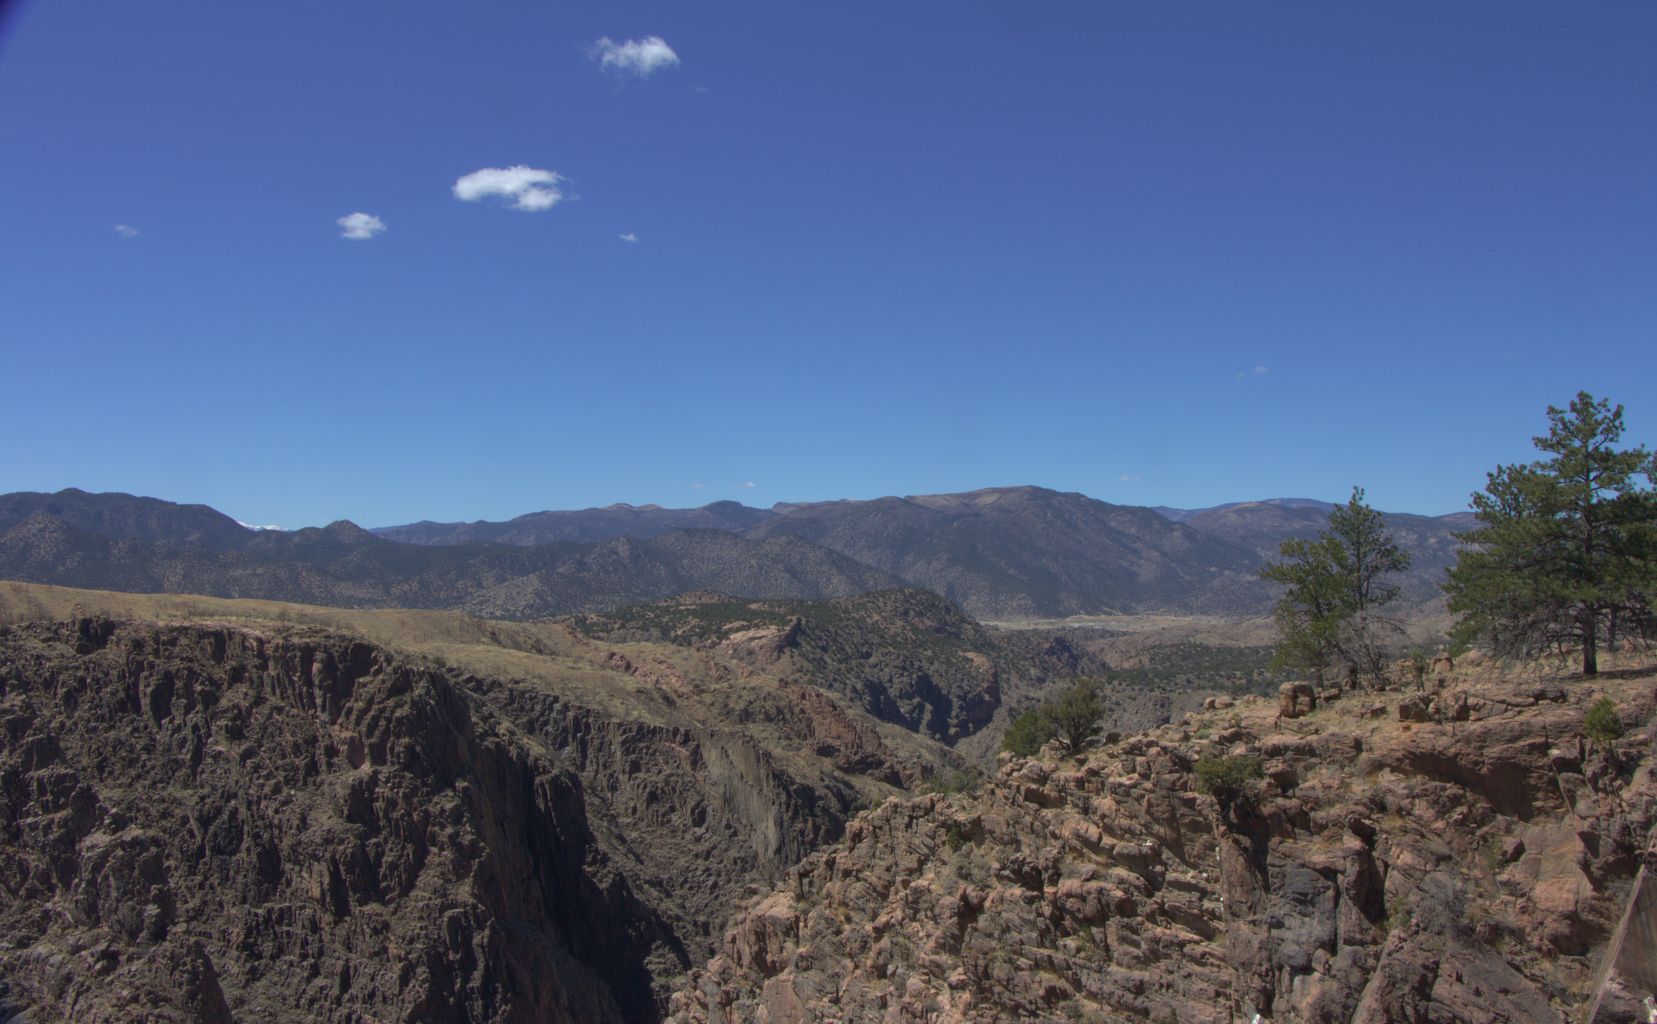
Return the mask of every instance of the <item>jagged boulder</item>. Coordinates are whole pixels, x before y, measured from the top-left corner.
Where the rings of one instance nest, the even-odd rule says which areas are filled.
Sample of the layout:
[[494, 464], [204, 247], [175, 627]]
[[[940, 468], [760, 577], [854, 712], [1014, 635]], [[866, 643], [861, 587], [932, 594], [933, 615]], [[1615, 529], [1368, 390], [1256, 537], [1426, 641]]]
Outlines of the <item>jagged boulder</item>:
[[1287, 719], [1295, 719], [1315, 711], [1318, 705], [1318, 696], [1314, 687], [1308, 682], [1287, 682], [1279, 688], [1278, 712], [1281, 717]]

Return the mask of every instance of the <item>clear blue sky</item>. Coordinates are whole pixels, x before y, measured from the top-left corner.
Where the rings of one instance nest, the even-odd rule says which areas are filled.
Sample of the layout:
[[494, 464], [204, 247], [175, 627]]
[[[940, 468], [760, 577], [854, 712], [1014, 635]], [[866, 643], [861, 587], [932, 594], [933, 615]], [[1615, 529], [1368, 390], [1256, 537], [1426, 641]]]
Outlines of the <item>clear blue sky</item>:
[[1548, 406], [1585, 389], [1627, 404], [1631, 442], [1657, 437], [1657, 3], [1392, 3], [511, 3], [38, 0], [8, 6], [0, 40], [0, 491], [75, 486], [205, 502], [247, 521], [288, 525], [503, 517], [544, 508], [869, 497], [1031, 482], [1125, 503], [1194, 506], [1281, 494], [1339, 499], [1360, 482], [1378, 507], [1431, 513], [1458, 510], [1496, 463], [1527, 458]]

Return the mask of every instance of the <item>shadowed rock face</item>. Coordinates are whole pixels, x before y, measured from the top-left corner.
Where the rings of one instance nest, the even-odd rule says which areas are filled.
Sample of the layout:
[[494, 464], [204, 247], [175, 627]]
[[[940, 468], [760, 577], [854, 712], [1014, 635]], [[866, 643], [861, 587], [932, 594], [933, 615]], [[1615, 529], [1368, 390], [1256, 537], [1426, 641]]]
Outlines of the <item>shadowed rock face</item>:
[[[163, 626], [83, 618], [71, 624], [0, 628], [0, 1004], [27, 1010], [35, 1024], [51, 1021], [656, 1021], [667, 981], [703, 958], [745, 887], [777, 874], [812, 848], [837, 838], [855, 793], [794, 775], [744, 733], [592, 710], [540, 685], [465, 676], [318, 628]], [[827, 731], [879, 768], [888, 756], [863, 724], [832, 705], [803, 709], [786, 727]]]
[[[1601, 971], [1657, 815], [1649, 733], [1630, 735], [1613, 750], [1590, 750], [1579, 741], [1584, 711], [1599, 692], [1454, 679], [1415, 721], [1400, 721], [1398, 706], [1415, 695], [1396, 691], [1347, 695], [1304, 719], [1280, 720], [1275, 705], [1253, 697], [1080, 757], [1009, 760], [977, 794], [896, 799], [850, 823], [844, 839], [804, 860], [789, 882], [751, 907], [727, 936], [724, 951], [675, 995], [673, 1020], [688, 1022], [967, 1021], [1158, 1021], [1220, 1024], [1259, 1018], [1283, 1024], [1399, 1023], [1533, 1024], [1581, 1019], [1601, 988]], [[1261, 756], [1264, 775], [1225, 807], [1194, 789], [1194, 764], [1230, 752]], [[1655, 676], [1601, 682], [1629, 723], [1651, 720]], [[1601, 1021], [1624, 1020], [1641, 996], [1636, 970], [1615, 979], [1630, 991], [1601, 1001]]]
[[6, 847], [3, 973], [37, 1020], [129, 1020], [140, 1006], [156, 1021], [256, 1019], [491, 1021], [647, 1020], [653, 1016], [647, 959], [686, 956], [670, 928], [640, 899], [591, 834], [580, 784], [437, 670], [399, 663], [367, 645], [325, 636], [256, 636], [229, 630], [121, 630], [106, 621], [82, 620], [77, 627], [8, 631], [5, 642], [0, 822]]

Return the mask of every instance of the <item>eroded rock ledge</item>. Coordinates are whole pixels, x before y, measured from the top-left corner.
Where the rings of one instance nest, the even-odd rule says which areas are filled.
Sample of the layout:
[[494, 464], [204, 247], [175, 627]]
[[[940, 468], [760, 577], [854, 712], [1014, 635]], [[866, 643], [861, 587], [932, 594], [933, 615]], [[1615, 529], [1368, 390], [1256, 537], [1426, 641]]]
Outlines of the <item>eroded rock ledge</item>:
[[[1657, 793], [1648, 759], [1655, 678], [1649, 674], [1564, 687], [1452, 676], [1443, 690], [1350, 693], [1300, 718], [1281, 718], [1276, 703], [1251, 698], [1075, 758], [1011, 760], [976, 794], [895, 799], [851, 823], [843, 840], [803, 861], [785, 886], [752, 906], [726, 937], [724, 951], [675, 995], [672, 1020], [684, 1022], [972, 1021], [1145, 1021], [1214, 1024], [1260, 1020], [1288, 1024], [1448, 1022], [1531, 1024], [1580, 1020], [1599, 992], [1599, 961], [1623, 910], [1657, 813]], [[1264, 777], [1228, 808], [1194, 789], [1193, 767], [1202, 757], [1259, 756]], [[1632, 733], [1611, 749], [1593, 750], [1580, 738], [1586, 705], [1604, 693], [1613, 697]], [[1633, 1020], [1634, 1007], [1609, 1001], [1598, 1021]]]

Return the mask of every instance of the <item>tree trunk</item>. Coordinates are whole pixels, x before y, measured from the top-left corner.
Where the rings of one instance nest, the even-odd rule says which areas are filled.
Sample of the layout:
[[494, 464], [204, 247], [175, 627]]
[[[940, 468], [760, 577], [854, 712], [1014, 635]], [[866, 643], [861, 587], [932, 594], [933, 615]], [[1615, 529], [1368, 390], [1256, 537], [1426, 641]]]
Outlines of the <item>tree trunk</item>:
[[1597, 614], [1592, 608], [1584, 608], [1580, 616], [1582, 640], [1582, 672], [1584, 676], [1597, 676]]

